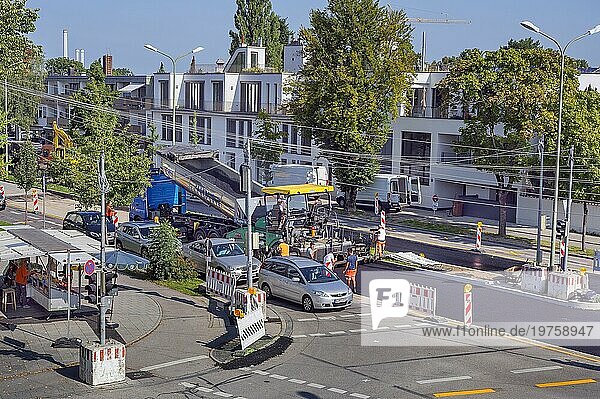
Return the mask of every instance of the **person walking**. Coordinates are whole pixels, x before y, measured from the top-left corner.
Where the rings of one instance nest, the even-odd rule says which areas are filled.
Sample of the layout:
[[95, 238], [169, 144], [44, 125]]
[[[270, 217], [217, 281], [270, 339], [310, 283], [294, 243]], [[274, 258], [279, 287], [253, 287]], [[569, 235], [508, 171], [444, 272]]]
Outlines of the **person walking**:
[[334, 270], [335, 264], [335, 257], [331, 250], [329, 251], [328, 251], [324, 257], [323, 262], [324, 266], [328, 269], [332, 271]]
[[316, 251], [314, 242], [311, 242], [309, 246], [308, 248], [307, 246], [306, 253], [307, 257], [313, 260], [315, 260], [316, 256]]
[[15, 281], [17, 289], [17, 296], [18, 300], [23, 308], [30, 308], [27, 304], [26, 288], [28, 280], [30, 273], [27, 267], [27, 264], [25, 260], [22, 260], [16, 272]]
[[351, 288], [353, 292], [356, 292], [356, 279], [355, 281], [356, 276], [358, 263], [358, 259], [357, 255], [353, 253], [353, 249], [351, 247], [348, 251], [346, 266], [344, 270], [344, 274], [346, 278], [347, 285]]

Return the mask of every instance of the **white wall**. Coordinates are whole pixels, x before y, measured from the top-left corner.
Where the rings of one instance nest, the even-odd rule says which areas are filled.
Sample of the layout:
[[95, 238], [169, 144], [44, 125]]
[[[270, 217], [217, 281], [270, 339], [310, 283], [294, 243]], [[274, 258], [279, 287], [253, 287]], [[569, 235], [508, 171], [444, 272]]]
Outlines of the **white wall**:
[[303, 50], [303, 46], [300, 44], [291, 44], [284, 46], [284, 61], [283, 70], [286, 72], [296, 73], [300, 71], [304, 65], [305, 61]]

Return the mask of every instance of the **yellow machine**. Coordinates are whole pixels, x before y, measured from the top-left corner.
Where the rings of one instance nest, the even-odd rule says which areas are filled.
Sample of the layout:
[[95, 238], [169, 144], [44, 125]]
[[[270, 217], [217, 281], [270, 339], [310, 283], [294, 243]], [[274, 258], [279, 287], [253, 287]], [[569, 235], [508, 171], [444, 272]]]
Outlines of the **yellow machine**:
[[73, 147], [73, 141], [66, 133], [63, 129], [58, 126], [56, 121], [54, 121], [53, 124], [54, 135], [53, 139], [54, 153], [56, 157], [63, 159], [65, 158], [65, 153], [67, 148]]

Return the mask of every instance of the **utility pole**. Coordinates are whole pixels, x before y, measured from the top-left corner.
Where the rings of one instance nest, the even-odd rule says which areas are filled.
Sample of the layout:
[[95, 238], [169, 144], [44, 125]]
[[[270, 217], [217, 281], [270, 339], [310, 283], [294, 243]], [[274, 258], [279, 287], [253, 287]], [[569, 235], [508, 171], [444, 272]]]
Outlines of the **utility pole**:
[[570, 224], [571, 214], [572, 190], [573, 175], [574, 159], [574, 148], [572, 145], [569, 151], [569, 161], [570, 173], [569, 178], [568, 197], [566, 210], [565, 225], [565, 236], [564, 240], [565, 252], [563, 259], [563, 264], [562, 266], [563, 272], [567, 272], [568, 260], [568, 252]]
[[4, 100], [5, 122], [5, 134], [6, 138], [5, 151], [5, 170], [8, 171], [9, 155], [8, 156], [9, 151], [8, 136], [8, 86], [7, 77], [5, 73], [4, 82]]
[[42, 181], [43, 201], [42, 205], [43, 221], [43, 229], [47, 228], [46, 227], [46, 168], [44, 168], [43, 171]]
[[104, 151], [103, 149], [100, 156], [99, 169], [99, 183], [101, 195], [101, 238], [100, 243], [101, 255], [100, 280], [98, 284], [99, 300], [99, 307], [100, 313], [99, 318], [100, 344], [105, 345], [106, 327], [105, 321], [107, 306], [107, 298], [104, 294], [105, 280], [106, 240], [106, 200], [105, 195], [108, 190], [108, 183], [105, 175], [104, 162]]
[[539, 188], [538, 203], [538, 215], [537, 238], [536, 263], [537, 267], [542, 265], [543, 257], [541, 246], [542, 217], [543, 188], [544, 172], [544, 134], [538, 139], [538, 149], [540, 160]]
[[252, 179], [251, 156], [251, 148], [250, 137], [248, 137], [246, 143], [246, 153], [247, 167], [245, 168], [246, 178], [246, 205], [247, 227], [247, 278], [248, 288], [252, 288], [253, 284], [252, 262], [253, 256], [252, 227], [251, 202]]

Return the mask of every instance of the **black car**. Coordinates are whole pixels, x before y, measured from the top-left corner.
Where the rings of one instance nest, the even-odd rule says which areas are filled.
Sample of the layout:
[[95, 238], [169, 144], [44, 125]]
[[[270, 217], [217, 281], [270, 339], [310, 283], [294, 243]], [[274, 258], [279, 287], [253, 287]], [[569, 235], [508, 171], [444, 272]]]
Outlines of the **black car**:
[[[101, 212], [93, 211], [72, 211], [67, 213], [63, 222], [63, 230], [77, 230], [97, 240], [100, 240], [101, 234]], [[107, 238], [107, 244], [113, 244], [115, 239], [115, 227], [113, 222], [110, 217], [106, 216]]]

